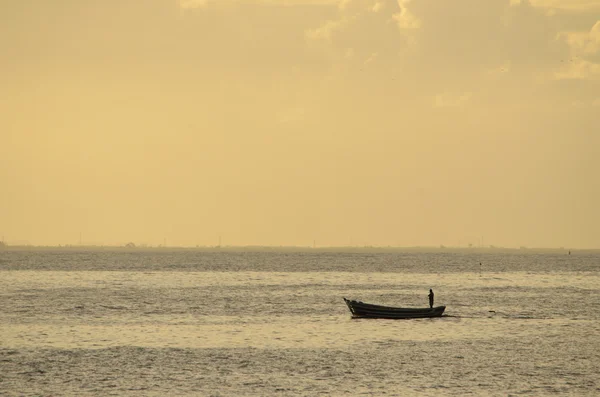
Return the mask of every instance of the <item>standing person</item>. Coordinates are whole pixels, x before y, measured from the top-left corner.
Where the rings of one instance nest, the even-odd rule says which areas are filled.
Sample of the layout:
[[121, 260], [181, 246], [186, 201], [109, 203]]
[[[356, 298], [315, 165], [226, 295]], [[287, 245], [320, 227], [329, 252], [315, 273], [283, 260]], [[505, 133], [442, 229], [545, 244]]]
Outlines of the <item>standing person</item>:
[[433, 308], [434, 300], [434, 294], [431, 288], [429, 291], [428, 298], [429, 296], [429, 302], [430, 308]]

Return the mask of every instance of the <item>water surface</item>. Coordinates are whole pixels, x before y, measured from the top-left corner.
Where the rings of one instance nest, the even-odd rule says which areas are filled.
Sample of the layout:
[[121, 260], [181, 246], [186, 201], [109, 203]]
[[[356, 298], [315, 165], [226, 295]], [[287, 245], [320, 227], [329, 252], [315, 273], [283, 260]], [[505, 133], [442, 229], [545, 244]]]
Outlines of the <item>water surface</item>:
[[[0, 251], [0, 395], [187, 395], [435, 395], [599, 395], [600, 387], [596, 373], [600, 363], [600, 278], [598, 253], [522, 252], [262, 252], [136, 251], [103, 250], [89, 251]], [[408, 320], [353, 320], [341, 297], [395, 306], [426, 306], [429, 287], [436, 293], [436, 305], [448, 306], [443, 318]]]

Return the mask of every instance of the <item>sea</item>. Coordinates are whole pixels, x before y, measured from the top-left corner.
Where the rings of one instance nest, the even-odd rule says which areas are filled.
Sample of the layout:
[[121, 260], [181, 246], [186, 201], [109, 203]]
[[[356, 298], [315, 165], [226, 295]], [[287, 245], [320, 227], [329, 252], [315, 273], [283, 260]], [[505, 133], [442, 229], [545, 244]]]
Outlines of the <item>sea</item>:
[[[0, 396], [519, 396], [600, 396], [600, 251], [535, 250], [437, 249], [230, 249], [8, 248], [0, 250]], [[429, 288], [435, 292], [435, 305], [447, 306], [441, 318], [402, 320], [352, 319], [343, 297], [383, 305], [427, 308]]]

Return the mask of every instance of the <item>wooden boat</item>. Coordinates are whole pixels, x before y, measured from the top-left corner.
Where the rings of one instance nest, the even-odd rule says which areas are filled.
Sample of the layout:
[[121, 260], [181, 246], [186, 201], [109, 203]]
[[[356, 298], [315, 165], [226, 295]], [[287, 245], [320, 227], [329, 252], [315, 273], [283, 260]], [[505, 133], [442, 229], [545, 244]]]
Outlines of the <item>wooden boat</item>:
[[394, 319], [404, 319], [423, 318], [438, 317], [442, 316], [446, 306], [441, 306], [430, 308], [401, 308], [384, 306], [369, 304], [354, 300], [350, 300], [343, 298], [354, 318], [371, 318]]

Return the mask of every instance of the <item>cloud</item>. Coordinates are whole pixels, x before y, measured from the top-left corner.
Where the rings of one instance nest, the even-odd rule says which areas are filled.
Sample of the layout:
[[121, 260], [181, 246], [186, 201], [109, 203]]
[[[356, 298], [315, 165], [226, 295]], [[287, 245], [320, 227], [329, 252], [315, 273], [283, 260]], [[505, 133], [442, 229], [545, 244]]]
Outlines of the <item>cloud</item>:
[[[310, 68], [326, 75], [359, 73], [366, 64], [378, 73], [386, 73], [390, 80], [417, 87], [424, 101], [430, 101], [442, 90], [449, 92], [473, 92], [481, 99], [482, 82], [498, 89], [546, 81], [596, 79], [600, 44], [600, 22], [589, 24], [590, 17], [563, 10], [551, 18], [546, 11], [558, 2], [535, 0], [458, 0], [454, 2], [441, 2], [433, 0], [179, 0], [183, 8], [224, 8], [233, 15], [242, 11], [239, 5], [251, 6], [252, 12], [242, 18], [223, 19], [220, 26], [204, 22], [197, 25], [197, 30], [216, 32], [227, 39], [228, 51], [222, 56], [224, 45], [214, 46], [214, 62], [241, 58], [277, 68], [290, 66]], [[437, 101], [438, 105], [447, 106], [457, 102], [442, 94]], [[573, 0], [577, 7], [589, 7], [600, 2]], [[229, 25], [242, 24], [244, 29], [227, 29]], [[296, 11], [286, 6], [303, 6]], [[373, 75], [361, 72], [361, 78]], [[576, 54], [578, 61], [569, 62]], [[560, 33], [567, 27], [573, 31]], [[240, 37], [239, 31], [249, 32]]]
[[400, 29], [416, 29], [421, 27], [421, 20], [418, 18], [409, 10], [407, 5], [412, 1], [410, 0], [397, 0], [398, 6], [400, 11], [392, 16], [395, 21]]
[[583, 59], [577, 59], [577, 60], [570, 62], [568, 66], [557, 72], [555, 74], [556, 79], [575, 80], [600, 80], [600, 64], [591, 62]]
[[598, 20], [589, 32], [566, 32], [561, 34], [560, 37], [565, 40], [574, 53], [580, 55], [593, 55], [600, 52], [600, 20]]
[[414, 29], [420, 26], [420, 20], [409, 11], [407, 4], [412, 0], [397, 0], [391, 4], [378, 0], [342, 0], [338, 3], [337, 16], [333, 18], [330, 17], [319, 25], [305, 30], [305, 38], [314, 41], [321, 41], [342, 46], [344, 52], [348, 48], [353, 48], [355, 53], [362, 52], [366, 59], [376, 52], [380, 52], [382, 46], [388, 47], [388, 52], [398, 45], [398, 26], [402, 29]]
[[372, 12], [378, 12], [384, 8], [384, 3], [377, 1], [373, 6], [371, 9]]
[[572, 57], [560, 71], [554, 76], [558, 79], [600, 79], [600, 63], [594, 61], [600, 53], [600, 19], [594, 25], [588, 32], [563, 32], [559, 34], [559, 39], [563, 40], [569, 47]]
[[309, 29], [305, 31], [305, 38], [312, 40], [320, 40], [331, 41], [333, 36], [335, 32], [340, 31], [351, 21], [351, 18], [343, 17], [338, 20], [329, 20], [324, 23], [320, 26], [313, 29]]
[[260, 4], [276, 6], [299, 6], [303, 5], [326, 6], [334, 6], [342, 8], [351, 0], [179, 0], [179, 7], [186, 9], [201, 8], [210, 5], [221, 5], [244, 4]]
[[[377, 13], [381, 11], [385, 6], [380, 1], [368, 0], [339, 0], [337, 3], [339, 16], [335, 19], [330, 19], [325, 21], [318, 27], [305, 30], [305, 38], [312, 40], [322, 40], [330, 42], [335, 34], [345, 29], [349, 24], [363, 16], [366, 12]], [[325, 1], [321, 4], [330, 4]]]
[[[581, 12], [596, 10], [600, 10], [600, 0], [529, 0], [528, 2], [535, 7], [546, 8], [558, 10], [575, 11], [583, 11]], [[516, 5], [527, 2], [527, 0], [511, 0], [511, 5]]]
[[[335, 6], [341, 9], [347, 9], [353, 6], [368, 4], [368, 8], [372, 11], [377, 12], [384, 8], [386, 2], [379, 0], [374, 1], [372, 0], [179, 0], [179, 4], [181, 8], [198, 8], [206, 6], [210, 4], [263, 4], [281, 6], [312, 5], [319, 6]], [[526, 4], [536, 7], [558, 10], [575, 11], [585, 11], [600, 10], [600, 0], [509, 0], [510, 5], [516, 6]], [[405, 20], [412, 20], [413, 16], [407, 10], [405, 6], [413, 0], [396, 0], [404, 15], [398, 18]], [[412, 22], [408, 25], [412, 26]]]
[[340, 0], [338, 4], [338, 8], [341, 10], [346, 9], [349, 5], [351, 1], [352, 0]]

